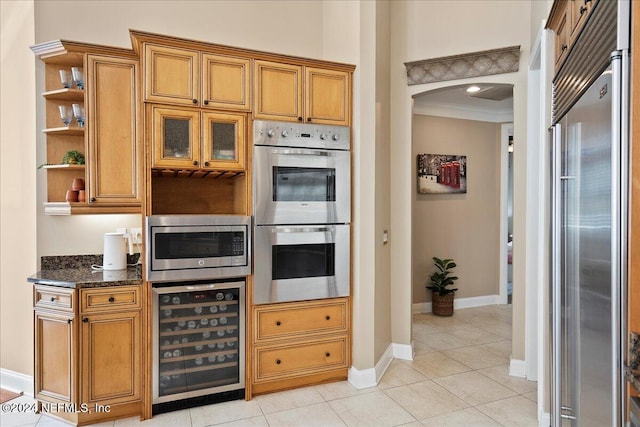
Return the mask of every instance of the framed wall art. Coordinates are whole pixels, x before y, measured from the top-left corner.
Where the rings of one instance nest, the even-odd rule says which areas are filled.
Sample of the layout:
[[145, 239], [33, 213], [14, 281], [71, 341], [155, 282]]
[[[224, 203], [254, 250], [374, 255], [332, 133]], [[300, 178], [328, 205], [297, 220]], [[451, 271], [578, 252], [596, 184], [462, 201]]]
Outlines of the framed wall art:
[[432, 154], [425, 154], [421, 153], [417, 155], [417, 190], [419, 194], [440, 194], [463, 193], [467, 193], [467, 160], [466, 156], [454, 155]]

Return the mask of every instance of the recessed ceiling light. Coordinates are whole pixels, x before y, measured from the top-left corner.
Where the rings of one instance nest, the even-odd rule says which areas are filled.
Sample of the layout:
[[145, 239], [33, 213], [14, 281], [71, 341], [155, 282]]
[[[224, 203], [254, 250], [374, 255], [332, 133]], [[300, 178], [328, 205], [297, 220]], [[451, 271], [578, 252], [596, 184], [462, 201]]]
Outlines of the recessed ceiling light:
[[466, 89], [466, 92], [471, 93], [475, 93], [481, 90], [480, 87], [476, 86], [471, 86]]

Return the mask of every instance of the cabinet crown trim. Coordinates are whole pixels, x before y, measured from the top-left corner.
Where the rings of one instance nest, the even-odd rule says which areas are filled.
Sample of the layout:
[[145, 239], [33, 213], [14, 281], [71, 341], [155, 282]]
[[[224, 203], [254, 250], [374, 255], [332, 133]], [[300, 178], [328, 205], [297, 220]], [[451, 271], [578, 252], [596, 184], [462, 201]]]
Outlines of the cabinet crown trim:
[[136, 53], [131, 49], [79, 42], [60, 39], [34, 45], [30, 47], [32, 51], [38, 58], [44, 62], [58, 62], [56, 58], [65, 55], [77, 56], [81, 59], [84, 54], [97, 54], [110, 55], [122, 57], [127, 57], [133, 59], [137, 59]]
[[355, 65], [323, 60], [305, 58], [242, 48], [188, 39], [165, 35], [129, 29], [133, 50], [139, 55], [143, 55], [143, 43], [151, 43], [165, 46], [178, 47], [186, 49], [203, 51], [207, 53], [240, 57], [278, 62], [284, 62], [290, 64], [323, 68], [351, 72], [355, 71]]

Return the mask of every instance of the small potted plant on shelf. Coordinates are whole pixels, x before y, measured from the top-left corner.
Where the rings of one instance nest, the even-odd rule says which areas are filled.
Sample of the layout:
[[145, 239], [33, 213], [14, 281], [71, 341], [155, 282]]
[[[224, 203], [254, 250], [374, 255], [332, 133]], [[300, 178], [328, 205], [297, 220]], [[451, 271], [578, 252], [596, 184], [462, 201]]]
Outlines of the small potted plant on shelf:
[[71, 151], [67, 151], [63, 157], [62, 162], [64, 164], [76, 164], [81, 165], [85, 164], [85, 158], [83, 154], [76, 150], [69, 150]]
[[453, 316], [454, 294], [457, 288], [450, 288], [458, 278], [457, 276], [451, 276], [452, 272], [451, 270], [456, 267], [456, 263], [451, 259], [441, 259], [437, 257], [433, 257], [434, 265], [438, 270], [429, 277], [431, 283], [426, 286], [432, 293], [432, 314], [440, 316]]

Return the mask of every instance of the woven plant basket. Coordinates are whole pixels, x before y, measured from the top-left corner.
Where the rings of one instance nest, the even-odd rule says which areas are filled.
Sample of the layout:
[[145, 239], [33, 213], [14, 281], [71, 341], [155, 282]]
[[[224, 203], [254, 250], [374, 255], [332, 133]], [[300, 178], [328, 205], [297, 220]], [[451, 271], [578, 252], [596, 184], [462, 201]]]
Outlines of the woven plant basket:
[[439, 316], [453, 316], [454, 300], [454, 293], [450, 293], [444, 296], [440, 296], [439, 292], [432, 292], [432, 314]]

